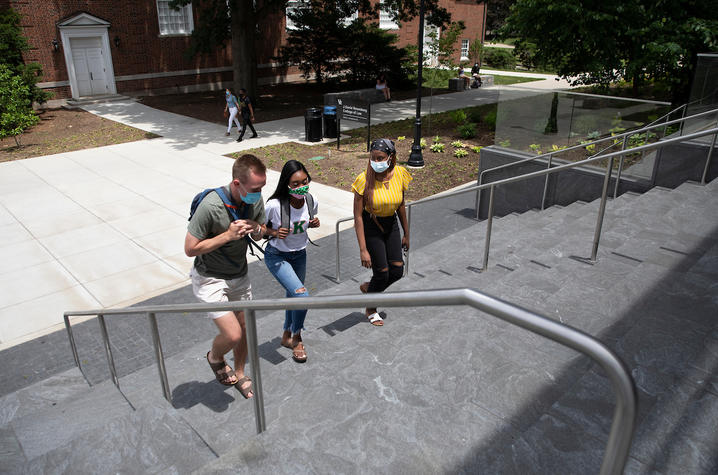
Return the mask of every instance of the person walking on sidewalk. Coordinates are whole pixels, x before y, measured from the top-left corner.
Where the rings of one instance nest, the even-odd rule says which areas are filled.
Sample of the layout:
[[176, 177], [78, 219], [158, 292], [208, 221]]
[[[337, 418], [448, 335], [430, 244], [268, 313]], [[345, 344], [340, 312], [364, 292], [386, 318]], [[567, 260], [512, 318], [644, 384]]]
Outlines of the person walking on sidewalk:
[[[195, 257], [190, 275], [194, 294], [201, 302], [212, 303], [243, 300], [250, 300], [252, 296], [246, 257], [249, 236], [256, 241], [262, 238], [265, 228], [265, 211], [261, 196], [261, 190], [266, 183], [266, 167], [256, 156], [245, 154], [236, 160], [232, 168], [232, 180], [228, 185], [206, 193], [194, 210], [189, 223], [184, 246], [186, 256]], [[244, 373], [247, 350], [244, 311], [219, 311], [209, 313], [219, 330], [206, 357], [218, 381], [223, 385], [236, 387], [245, 398], [253, 397], [251, 379]], [[223, 356], [232, 349], [234, 356], [235, 371], [228, 365]]]
[[225, 91], [225, 96], [226, 102], [224, 112], [225, 117], [228, 117], [228, 126], [225, 136], [230, 136], [233, 120], [237, 127], [238, 131], [241, 126], [239, 121], [237, 117], [239, 110], [239, 103], [236, 97], [231, 89], [227, 88]]
[[239, 102], [242, 119], [242, 128], [239, 136], [236, 142], [242, 142], [247, 126], [251, 129], [252, 133], [251, 139], [257, 137], [256, 129], [253, 127], [254, 115], [254, 111], [252, 102], [247, 93], [246, 89], [243, 88], [239, 90]]
[[[354, 193], [354, 202], [353, 206], [354, 224], [360, 251], [361, 266], [372, 269], [373, 274], [371, 280], [360, 285], [360, 290], [364, 293], [375, 293], [383, 291], [403, 276], [404, 267], [402, 249], [409, 250], [409, 230], [407, 222], [405, 203], [405, 194], [412, 177], [405, 168], [396, 165], [396, 151], [393, 141], [386, 139], [377, 139], [370, 145], [371, 154], [366, 171], [357, 176], [352, 186]], [[366, 316], [374, 326], [383, 326], [383, 320], [375, 308], [366, 308]], [[397, 214], [404, 232], [401, 238], [397, 221]]]
[[[306, 272], [306, 248], [308, 241], [307, 229], [319, 227], [320, 223], [316, 215], [319, 205], [308, 193], [311, 177], [303, 164], [295, 160], [288, 160], [283, 167], [276, 190], [266, 203], [267, 226], [266, 233], [270, 239], [265, 249], [265, 263], [269, 271], [286, 290], [286, 297], [291, 298], [309, 297], [309, 293], [304, 283]], [[281, 345], [291, 349], [296, 362], [303, 363], [308, 359], [301, 336], [307, 309], [286, 310]]]

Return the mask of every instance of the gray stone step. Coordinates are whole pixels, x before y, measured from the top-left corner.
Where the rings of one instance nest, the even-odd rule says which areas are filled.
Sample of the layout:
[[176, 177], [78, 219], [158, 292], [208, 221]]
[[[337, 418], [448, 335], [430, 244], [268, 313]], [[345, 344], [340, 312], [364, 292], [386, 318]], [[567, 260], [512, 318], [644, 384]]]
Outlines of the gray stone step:
[[12, 430], [27, 460], [31, 461], [67, 444], [83, 434], [105, 425], [109, 421], [131, 414], [133, 409], [109, 381], [90, 388], [82, 394], [76, 394], [62, 401], [39, 408], [22, 416], [13, 418], [4, 428]]
[[123, 473], [187, 473], [215, 460], [216, 456], [190, 426], [179, 417], [175, 411], [157, 407], [147, 406], [124, 416], [112, 419], [104, 418], [105, 424], [79, 433], [69, 442], [33, 459], [22, 468], [21, 473], [39, 474], [56, 473], [110, 474]]

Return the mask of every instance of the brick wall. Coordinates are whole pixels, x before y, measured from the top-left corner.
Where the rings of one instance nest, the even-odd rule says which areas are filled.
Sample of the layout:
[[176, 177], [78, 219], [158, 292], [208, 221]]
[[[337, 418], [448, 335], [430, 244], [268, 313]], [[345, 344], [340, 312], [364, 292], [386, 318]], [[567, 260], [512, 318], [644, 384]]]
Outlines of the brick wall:
[[[58, 99], [70, 97], [70, 89], [66, 84], [69, 79], [62, 44], [57, 52], [52, 47], [53, 38], [61, 43], [61, 36], [56, 24], [83, 11], [111, 23], [108, 32], [118, 93], [158, 90], [169, 90], [220, 84], [231, 81], [232, 71], [224, 71], [167, 77], [131, 78], [137, 75], [231, 67], [231, 48], [218, 48], [214, 53], [187, 59], [184, 54], [190, 43], [190, 36], [160, 36], [156, 0], [68, 0], [57, 1], [37, 0], [10, 0], [9, 5], [21, 14], [21, 25], [31, 48], [24, 54], [26, 62], [37, 62], [41, 64], [44, 74], [42, 82], [62, 84], [48, 88]], [[274, 82], [288, 78], [296, 78], [297, 68], [276, 68], [269, 66], [286, 36], [284, 12], [277, 12], [260, 25], [257, 46], [258, 74], [260, 83]], [[451, 12], [454, 20], [464, 19], [467, 28], [460, 37], [472, 40], [482, 35], [485, 3], [477, 4], [472, 0], [441, 0], [441, 4]], [[416, 43], [418, 19], [405, 24], [400, 32], [399, 46]], [[460, 39], [457, 45], [457, 62], [460, 51]], [[119, 47], [114, 44], [114, 37], [119, 38]], [[197, 23], [197, 13], [195, 9], [195, 23]]]

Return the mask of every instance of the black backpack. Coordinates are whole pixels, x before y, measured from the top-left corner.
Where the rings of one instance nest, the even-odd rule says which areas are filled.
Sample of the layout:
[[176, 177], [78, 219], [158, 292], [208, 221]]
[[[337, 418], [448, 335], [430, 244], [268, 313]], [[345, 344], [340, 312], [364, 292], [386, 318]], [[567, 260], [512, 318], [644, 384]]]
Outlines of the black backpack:
[[[232, 221], [243, 219], [247, 219], [247, 206], [241, 207], [241, 214], [238, 208], [226, 194], [222, 187], [206, 189], [195, 196], [191, 203], [188, 221], [192, 218], [198, 206], [207, 194], [214, 191], [219, 195]], [[245, 236], [244, 239], [247, 240], [250, 253], [260, 259], [259, 255], [254, 253], [254, 249], [258, 250], [263, 254], [263, 249], [249, 236]], [[239, 267], [220, 247], [218, 250], [232, 265]]]

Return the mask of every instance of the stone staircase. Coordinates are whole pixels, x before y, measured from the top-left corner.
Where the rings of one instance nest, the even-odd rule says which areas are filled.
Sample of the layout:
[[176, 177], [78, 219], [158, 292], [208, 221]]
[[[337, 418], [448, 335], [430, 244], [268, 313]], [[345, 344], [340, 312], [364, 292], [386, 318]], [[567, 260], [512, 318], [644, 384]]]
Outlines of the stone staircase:
[[[108, 380], [90, 388], [75, 368], [0, 398], [1, 473], [596, 473], [600, 467], [614, 406], [611, 386], [599, 367], [580, 354], [485, 314], [464, 307], [387, 308], [384, 328], [371, 327], [360, 309], [311, 310], [304, 338], [310, 360], [302, 366], [292, 362], [290, 351], [278, 345], [283, 313], [260, 313], [258, 323], [267, 430], [256, 436], [252, 403], [214, 382], [204, 358], [210, 342], [203, 342], [166, 359], [174, 406], [164, 400], [155, 365], [120, 378], [121, 394]], [[442, 232], [412, 252], [409, 276], [395, 284], [392, 291], [471, 287], [541, 313], [592, 334], [616, 351], [631, 370], [639, 393], [638, 424], [626, 473], [717, 473], [718, 467], [718, 203], [718, 179], [705, 186], [687, 182], [674, 190], [654, 189], [642, 195], [625, 194], [608, 203], [597, 264], [584, 261], [590, 254], [598, 202], [580, 203], [494, 219], [489, 270], [480, 273], [486, 222], [472, 224], [450, 233]], [[368, 273], [364, 272], [318, 294], [355, 294]], [[412, 217], [424, 229], [432, 213]]]

